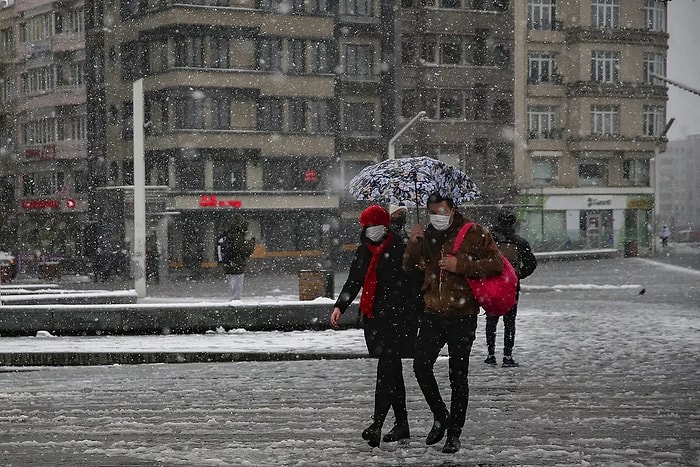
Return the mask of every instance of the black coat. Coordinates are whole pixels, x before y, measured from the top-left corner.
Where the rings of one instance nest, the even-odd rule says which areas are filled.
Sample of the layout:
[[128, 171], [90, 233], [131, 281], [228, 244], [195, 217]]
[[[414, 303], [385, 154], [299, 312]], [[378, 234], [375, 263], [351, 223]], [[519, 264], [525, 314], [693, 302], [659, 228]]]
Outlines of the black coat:
[[[363, 317], [366, 342], [370, 356], [377, 357], [381, 351], [397, 351], [404, 357], [412, 357], [418, 322], [418, 315], [422, 302], [418, 280], [403, 271], [402, 260], [405, 246], [399, 235], [394, 235], [393, 241], [377, 263], [377, 285], [372, 318]], [[363, 231], [362, 242], [355, 253], [347, 279], [335, 304], [344, 313], [361, 290], [372, 254], [366, 244], [367, 240]]]

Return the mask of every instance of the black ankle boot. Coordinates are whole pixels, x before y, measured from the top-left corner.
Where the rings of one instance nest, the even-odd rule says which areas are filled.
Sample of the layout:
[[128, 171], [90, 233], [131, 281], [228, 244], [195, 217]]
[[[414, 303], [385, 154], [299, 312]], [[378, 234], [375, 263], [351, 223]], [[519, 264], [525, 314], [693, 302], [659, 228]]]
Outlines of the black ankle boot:
[[385, 442], [393, 442], [401, 440], [410, 438], [410, 432], [409, 427], [407, 422], [402, 423], [396, 423], [393, 427], [382, 439]]
[[366, 440], [371, 447], [378, 447], [380, 444], [382, 426], [382, 422], [375, 421], [365, 429], [362, 433], [362, 439]]
[[445, 453], [455, 453], [459, 451], [461, 447], [461, 443], [459, 439], [461, 432], [457, 431], [449, 430], [447, 433], [447, 437], [442, 452]]
[[426, 444], [431, 445], [435, 444], [441, 440], [444, 436], [445, 432], [447, 428], [447, 418], [440, 420], [436, 418], [433, 425], [426, 438]]

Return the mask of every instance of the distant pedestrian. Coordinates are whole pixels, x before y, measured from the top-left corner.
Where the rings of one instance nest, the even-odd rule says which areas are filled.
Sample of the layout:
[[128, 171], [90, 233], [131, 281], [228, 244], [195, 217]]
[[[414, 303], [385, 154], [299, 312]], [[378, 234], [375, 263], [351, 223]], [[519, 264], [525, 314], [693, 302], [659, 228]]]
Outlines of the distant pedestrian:
[[389, 211], [391, 218], [391, 229], [401, 238], [404, 243], [407, 243], [409, 238], [408, 234], [405, 229], [407, 221], [408, 208], [402, 203], [397, 205], [391, 204], [389, 207]]
[[[521, 280], [531, 275], [537, 267], [537, 261], [528, 241], [515, 233], [515, 227], [518, 219], [512, 210], [503, 207], [497, 214], [496, 223], [491, 233], [500, 251], [512, 264], [518, 277], [518, 282], [516, 292], [516, 302], [512, 309], [503, 317], [504, 328], [503, 367], [515, 367], [519, 364], [513, 360], [512, 353], [515, 340], [517, 311]], [[498, 316], [486, 315], [486, 336], [488, 355], [484, 362], [491, 365], [496, 365], [495, 350], [497, 324], [499, 320]]]
[[669, 239], [670, 239], [671, 235], [671, 231], [669, 227], [665, 225], [664, 225], [661, 230], [659, 235], [662, 242], [662, 247], [667, 247]]
[[390, 216], [387, 210], [377, 205], [372, 205], [362, 212], [359, 219], [361, 225], [360, 244], [356, 250], [347, 279], [331, 313], [331, 324], [336, 330], [339, 326], [339, 320], [362, 288], [361, 300], [359, 304], [367, 348], [371, 357], [378, 358], [377, 367], [373, 421], [361, 434], [371, 447], [379, 446], [383, 424], [390, 408], [394, 410], [395, 426], [382, 438], [385, 443], [409, 438], [410, 434], [406, 401], [406, 396], [401, 357], [412, 357], [417, 327], [417, 296], [410, 277], [403, 271], [402, 260], [405, 246], [401, 239], [390, 227]]
[[[488, 277], [500, 274], [504, 267], [498, 249], [487, 229], [477, 223], [469, 229], [455, 254], [451, 254], [458, 233], [467, 220], [457, 209], [452, 199], [433, 194], [429, 198], [427, 204], [430, 222], [427, 228], [417, 223], [412, 229], [404, 257], [404, 269], [410, 272], [421, 271], [425, 274], [422, 286], [425, 308], [421, 318], [414, 359], [414, 370], [418, 383], [433, 414], [434, 422], [426, 438], [426, 445], [436, 444], [448, 433], [442, 452], [455, 454], [461, 447], [460, 437], [465, 422], [469, 396], [468, 373], [470, 355], [476, 332], [479, 306], [464, 276], [473, 278]], [[449, 353], [449, 378], [451, 390], [451, 404], [449, 412], [441, 395], [434, 373], [434, 365], [445, 343]]]
[[239, 300], [241, 296], [244, 283], [244, 275], [248, 258], [252, 255], [255, 245], [255, 238], [246, 239], [248, 227], [248, 222], [239, 214], [235, 214], [229, 224], [226, 231], [217, 238], [216, 249], [217, 259], [227, 277], [232, 300]]

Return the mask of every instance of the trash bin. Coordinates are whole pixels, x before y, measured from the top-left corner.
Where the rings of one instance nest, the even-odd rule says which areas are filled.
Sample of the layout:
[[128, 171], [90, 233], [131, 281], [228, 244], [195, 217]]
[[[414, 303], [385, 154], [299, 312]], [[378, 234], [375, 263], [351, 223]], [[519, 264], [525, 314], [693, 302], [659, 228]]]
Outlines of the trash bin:
[[60, 278], [60, 263], [57, 261], [52, 261], [50, 262], [45, 262], [39, 263], [38, 268], [38, 275], [40, 279], [47, 280], [52, 280]]
[[299, 301], [311, 300], [320, 297], [334, 298], [334, 277], [332, 271], [320, 270], [301, 270], [298, 275], [299, 279]]
[[637, 242], [638, 241], [634, 240], [625, 243], [624, 256], [627, 257], [634, 257], [638, 256], [638, 249]]

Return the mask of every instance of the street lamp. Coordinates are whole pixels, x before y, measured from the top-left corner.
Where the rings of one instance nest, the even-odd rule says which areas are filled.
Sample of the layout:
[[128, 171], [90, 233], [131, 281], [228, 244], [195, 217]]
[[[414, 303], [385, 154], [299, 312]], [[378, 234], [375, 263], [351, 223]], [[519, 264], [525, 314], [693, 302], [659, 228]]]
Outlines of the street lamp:
[[416, 115], [408, 122], [389, 140], [387, 153], [388, 159], [395, 159], [395, 144], [397, 139], [414, 124], [421, 119], [427, 115], [427, 111], [421, 111]]

